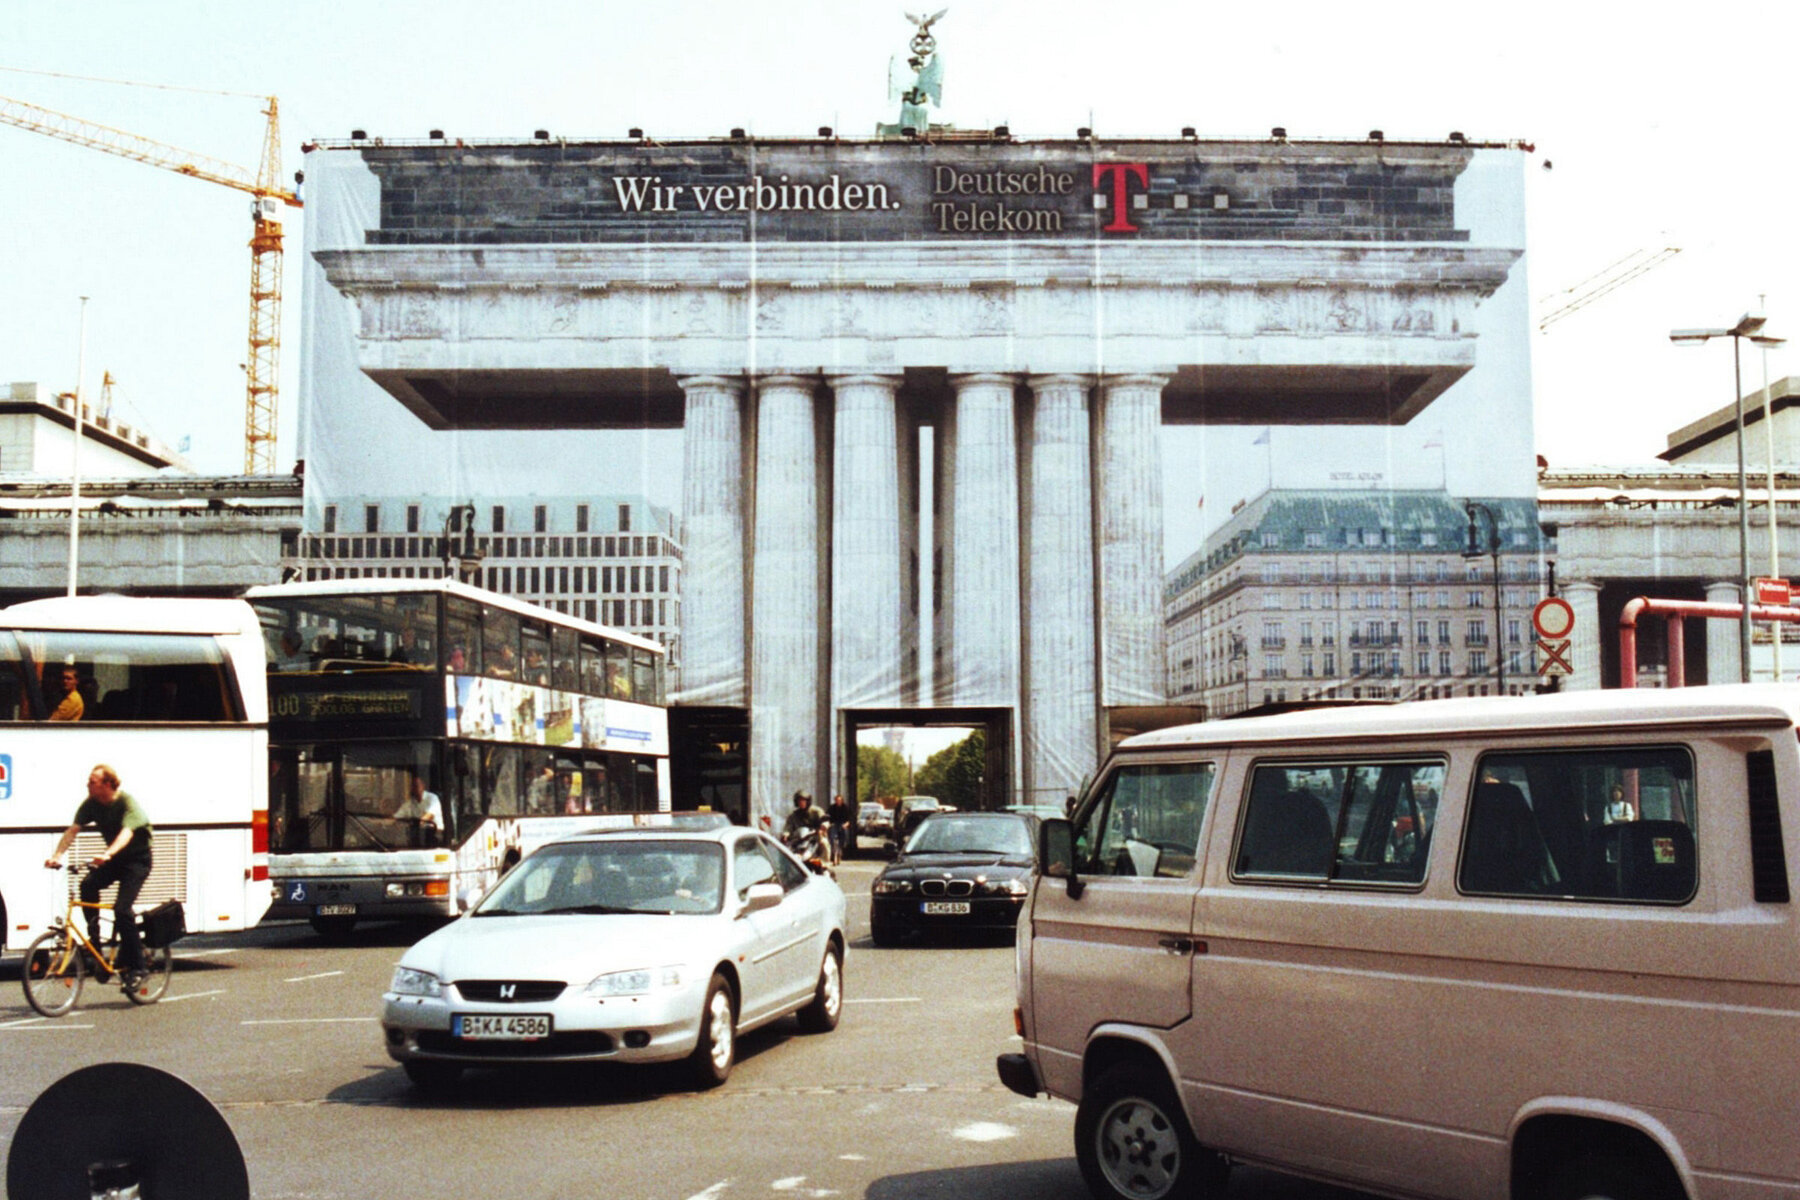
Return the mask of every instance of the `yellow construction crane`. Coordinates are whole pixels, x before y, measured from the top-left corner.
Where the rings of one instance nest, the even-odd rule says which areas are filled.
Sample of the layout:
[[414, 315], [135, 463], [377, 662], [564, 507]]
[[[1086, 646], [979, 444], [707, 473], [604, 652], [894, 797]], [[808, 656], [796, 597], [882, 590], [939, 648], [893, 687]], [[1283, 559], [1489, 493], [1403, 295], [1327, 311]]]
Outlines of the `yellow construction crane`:
[[279, 184], [281, 164], [277, 97], [267, 96], [264, 112], [267, 120], [260, 166], [254, 174], [236, 164], [14, 99], [0, 97], [0, 122], [249, 193], [253, 197], [252, 214], [249, 349], [246, 364], [245, 473], [273, 473], [277, 424], [282, 276], [282, 204], [301, 207], [299, 195]]

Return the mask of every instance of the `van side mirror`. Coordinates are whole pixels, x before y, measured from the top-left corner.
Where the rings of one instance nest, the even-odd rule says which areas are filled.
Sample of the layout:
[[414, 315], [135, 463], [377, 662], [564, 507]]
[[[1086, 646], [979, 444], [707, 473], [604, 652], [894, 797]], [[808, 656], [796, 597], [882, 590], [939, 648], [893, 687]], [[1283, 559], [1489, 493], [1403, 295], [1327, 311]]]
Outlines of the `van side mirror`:
[[1073, 826], [1067, 819], [1049, 818], [1042, 821], [1039, 832], [1038, 859], [1040, 873], [1045, 877], [1065, 879], [1070, 899], [1079, 899], [1083, 886], [1076, 871]]

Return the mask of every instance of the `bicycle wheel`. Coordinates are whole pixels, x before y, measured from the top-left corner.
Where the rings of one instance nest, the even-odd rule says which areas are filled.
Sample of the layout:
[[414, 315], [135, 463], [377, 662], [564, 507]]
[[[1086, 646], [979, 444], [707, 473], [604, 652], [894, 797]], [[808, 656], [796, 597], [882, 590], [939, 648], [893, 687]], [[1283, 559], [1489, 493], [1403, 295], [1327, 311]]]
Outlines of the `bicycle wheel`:
[[21, 977], [26, 999], [31, 1008], [44, 1017], [60, 1017], [73, 1009], [79, 998], [85, 975], [83, 956], [64, 931], [52, 930], [41, 935], [28, 946], [21, 969]]
[[168, 947], [153, 948], [145, 945], [143, 952], [145, 965], [143, 977], [136, 987], [125, 987], [125, 994], [132, 1003], [140, 1005], [153, 1004], [166, 993], [171, 979], [173, 963], [172, 950]]

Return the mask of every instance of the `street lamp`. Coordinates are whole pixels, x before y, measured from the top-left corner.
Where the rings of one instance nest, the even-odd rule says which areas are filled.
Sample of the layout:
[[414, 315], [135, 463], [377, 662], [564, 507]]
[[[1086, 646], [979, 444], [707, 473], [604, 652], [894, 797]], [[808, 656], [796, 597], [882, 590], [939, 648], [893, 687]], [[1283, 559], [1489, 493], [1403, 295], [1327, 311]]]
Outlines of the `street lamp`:
[[1745, 411], [1741, 383], [1740, 341], [1746, 337], [1759, 346], [1770, 347], [1784, 345], [1786, 340], [1761, 333], [1767, 319], [1760, 313], [1745, 313], [1735, 325], [1729, 328], [1678, 329], [1670, 332], [1671, 341], [1680, 345], [1698, 345], [1716, 337], [1731, 337], [1733, 346], [1735, 425], [1737, 457], [1740, 570], [1740, 677], [1742, 682], [1751, 681], [1751, 593], [1748, 548], [1747, 482], [1745, 456]]
[[1505, 695], [1505, 673], [1502, 643], [1502, 606], [1500, 561], [1501, 539], [1498, 516], [1489, 505], [1475, 501], [1465, 501], [1465, 510], [1468, 520], [1468, 539], [1464, 558], [1479, 558], [1484, 552], [1478, 544], [1476, 514], [1478, 510], [1486, 516], [1488, 529], [1486, 553], [1491, 556], [1493, 580], [1495, 624], [1493, 646], [1496, 668], [1498, 695]]

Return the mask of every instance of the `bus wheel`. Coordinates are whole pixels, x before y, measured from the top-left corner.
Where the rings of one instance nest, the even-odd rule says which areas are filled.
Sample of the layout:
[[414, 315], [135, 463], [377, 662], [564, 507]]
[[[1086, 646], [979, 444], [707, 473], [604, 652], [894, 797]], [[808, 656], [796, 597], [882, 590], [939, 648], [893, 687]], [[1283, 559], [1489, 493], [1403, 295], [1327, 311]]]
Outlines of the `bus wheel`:
[[324, 916], [314, 915], [309, 918], [309, 922], [314, 931], [323, 938], [336, 941], [347, 937], [357, 924], [358, 918], [352, 915]]

